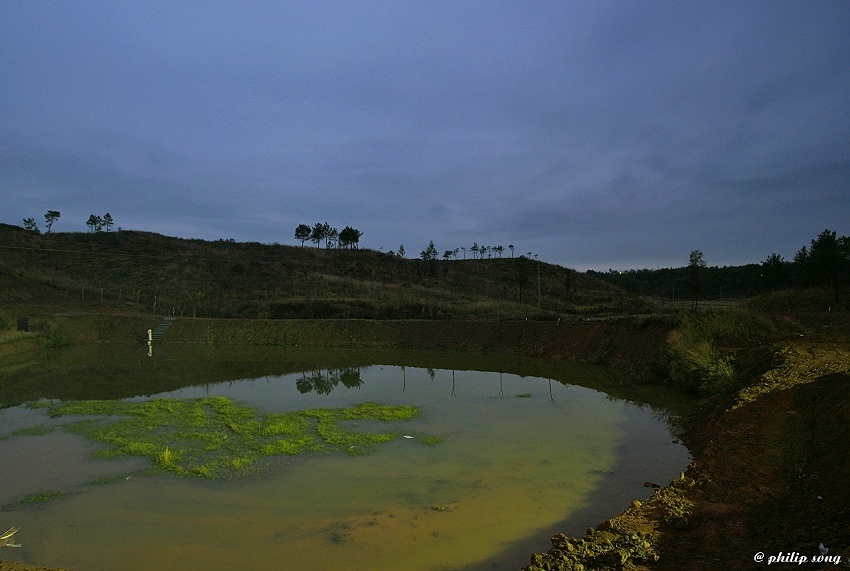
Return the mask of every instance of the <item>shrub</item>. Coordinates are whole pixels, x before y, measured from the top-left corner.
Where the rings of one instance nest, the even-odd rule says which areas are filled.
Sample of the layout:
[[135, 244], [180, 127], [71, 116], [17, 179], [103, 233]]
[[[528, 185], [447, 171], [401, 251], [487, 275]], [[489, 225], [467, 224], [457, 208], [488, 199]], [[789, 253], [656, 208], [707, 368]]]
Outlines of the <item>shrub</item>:
[[718, 347], [737, 347], [761, 343], [776, 337], [780, 334], [772, 322], [752, 312], [736, 308], [731, 310], [688, 315], [683, 317], [678, 327], [668, 335], [665, 348], [667, 369], [670, 381], [677, 386], [689, 391], [705, 394], [716, 394], [734, 388], [736, 377], [733, 354]]
[[732, 388], [735, 379], [734, 360], [733, 356], [724, 356], [715, 347], [712, 341], [691, 327], [672, 331], [668, 336], [666, 348], [669, 378], [676, 385], [688, 391], [709, 394], [714, 394]]

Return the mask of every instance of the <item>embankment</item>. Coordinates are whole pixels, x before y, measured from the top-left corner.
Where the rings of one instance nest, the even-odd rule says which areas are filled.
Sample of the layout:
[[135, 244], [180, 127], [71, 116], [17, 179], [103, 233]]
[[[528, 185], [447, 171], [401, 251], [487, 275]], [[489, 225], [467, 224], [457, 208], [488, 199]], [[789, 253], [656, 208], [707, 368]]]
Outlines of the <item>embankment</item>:
[[[447, 349], [483, 352], [491, 351], [563, 360], [573, 360], [607, 366], [631, 372], [642, 377], [649, 376], [660, 358], [664, 341], [673, 323], [667, 318], [642, 318], [599, 321], [448, 321], [384, 320], [260, 320], [177, 318], [160, 342], [221, 345], [259, 345], [333, 347]], [[158, 318], [106, 315], [56, 316], [58, 331], [72, 343], [144, 342], [148, 329], [153, 329], [159, 322]]]

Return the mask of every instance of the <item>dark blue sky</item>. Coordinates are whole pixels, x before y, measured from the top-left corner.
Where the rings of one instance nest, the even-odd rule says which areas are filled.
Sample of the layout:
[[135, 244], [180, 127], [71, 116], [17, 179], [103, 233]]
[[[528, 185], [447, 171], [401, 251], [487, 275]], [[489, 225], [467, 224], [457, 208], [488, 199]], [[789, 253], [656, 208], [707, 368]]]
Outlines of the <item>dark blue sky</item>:
[[63, 214], [53, 231], [85, 231], [88, 215], [110, 212], [118, 226], [184, 237], [295, 244], [294, 227], [319, 221], [361, 229], [363, 247], [395, 251], [401, 243], [413, 257], [433, 239], [439, 251], [474, 244], [516, 246], [516, 252], [536, 252], [545, 260], [580, 269], [686, 266], [690, 250], [701, 249], [710, 266], [759, 262], [775, 251], [787, 259], [825, 228], [850, 235], [850, 1], [495, 2], [444, 1], [330, 2], [0, 1], [0, 222], [16, 224], [54, 208]]

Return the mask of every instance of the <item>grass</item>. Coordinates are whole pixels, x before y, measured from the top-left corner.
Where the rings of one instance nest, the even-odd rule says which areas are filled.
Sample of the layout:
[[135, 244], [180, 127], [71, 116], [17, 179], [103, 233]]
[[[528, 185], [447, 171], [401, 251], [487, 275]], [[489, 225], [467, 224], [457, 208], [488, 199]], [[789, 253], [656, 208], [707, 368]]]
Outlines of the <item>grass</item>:
[[553, 264], [539, 263], [543, 311], [537, 311], [537, 263], [504, 254], [502, 258], [440, 260], [433, 271], [422, 260], [404, 258], [374, 250], [345, 250], [223, 241], [184, 240], [147, 232], [127, 231], [94, 234], [53, 232], [48, 235], [27, 232], [17, 227], [0, 224], [0, 240], [9, 247], [0, 263], [0, 298], [14, 299], [19, 305], [62, 306], [65, 311], [137, 311], [162, 313], [173, 309], [176, 315], [207, 317], [281, 318], [460, 319], [496, 319], [552, 318], [598, 311], [624, 313], [647, 311], [642, 300], [596, 278]]
[[313, 409], [288, 413], [259, 414], [251, 408], [225, 397], [206, 397], [192, 400], [158, 399], [141, 402], [114, 400], [73, 401], [55, 404], [45, 403], [51, 416], [85, 416], [65, 427], [69, 431], [86, 436], [107, 446], [97, 454], [103, 457], [137, 456], [149, 458], [156, 470], [180, 475], [213, 478], [245, 475], [259, 470], [263, 459], [272, 456], [290, 456], [306, 452], [322, 452], [343, 451], [350, 454], [367, 454], [378, 444], [393, 440], [399, 434], [395, 431], [363, 432], [355, 430], [350, 424], [357, 421], [395, 422], [415, 418], [419, 413], [418, 408], [407, 406], [391, 406], [369, 403], [338, 409]]
[[744, 308], [735, 308], [727, 310], [688, 314], [682, 317], [678, 326], [668, 334], [665, 348], [667, 367], [670, 380], [676, 385], [688, 391], [710, 395], [729, 391], [735, 388], [737, 380], [734, 351], [737, 347], [757, 345], [778, 337], [779, 332], [774, 324], [766, 318]]

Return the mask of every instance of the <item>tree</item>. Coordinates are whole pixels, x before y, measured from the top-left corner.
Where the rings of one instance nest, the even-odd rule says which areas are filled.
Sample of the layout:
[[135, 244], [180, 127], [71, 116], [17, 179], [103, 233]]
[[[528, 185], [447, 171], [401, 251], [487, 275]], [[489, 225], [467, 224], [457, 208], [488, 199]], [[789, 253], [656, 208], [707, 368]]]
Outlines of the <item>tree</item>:
[[48, 210], [46, 214], [44, 215], [46, 228], [48, 234], [51, 230], [53, 223], [60, 218], [61, 214], [59, 211], [53, 210]]
[[443, 259], [447, 261], [452, 257], [453, 253], [453, 251], [451, 250], [445, 250], [443, 254]]
[[349, 226], [346, 226], [339, 234], [339, 245], [343, 248], [352, 248], [357, 249], [359, 244], [359, 240], [363, 233], [360, 231]]
[[295, 231], [295, 238], [301, 242], [301, 246], [303, 247], [305, 241], [310, 240], [312, 233], [312, 229], [309, 225], [303, 224], [299, 224]]
[[688, 270], [688, 282], [693, 295], [693, 308], [695, 312], [698, 307], [699, 294], [701, 293], [702, 289], [701, 279], [702, 275], [702, 271], [707, 265], [702, 252], [698, 250], [690, 252]]
[[473, 253], [473, 259], [475, 259], [479, 250], [479, 247], [476, 241], [473, 245], [470, 249]]
[[101, 231], [103, 226], [103, 219], [99, 216], [91, 214], [86, 223], [92, 233]]
[[493, 249], [498, 255], [499, 258], [503, 257], [502, 256], [502, 254], [505, 248], [503, 246], [499, 245], [498, 245], [493, 248]]
[[339, 234], [338, 230], [334, 227], [331, 227], [325, 223], [326, 229], [326, 247], [329, 248], [336, 247], [338, 242]]
[[104, 216], [102, 220], [102, 225], [106, 228], [106, 232], [109, 232], [110, 226], [112, 226], [114, 223], [113, 219], [110, 213], [107, 212]]
[[403, 244], [399, 246], [398, 251], [398, 256], [404, 258], [405, 256], [405, 249], [403, 245]]
[[787, 277], [787, 273], [786, 264], [781, 255], [773, 252], [761, 265], [761, 278], [765, 285], [770, 289], [778, 289], [779, 285], [785, 281]]
[[317, 244], [317, 249], [320, 248], [321, 242], [325, 240], [328, 236], [331, 228], [327, 222], [323, 223], [317, 222], [313, 227], [311, 233], [310, 240]]
[[827, 229], [820, 233], [817, 238], [811, 241], [811, 246], [808, 250], [805, 246], [795, 255], [795, 261], [802, 269], [804, 277], [814, 283], [828, 284], [834, 289], [834, 299], [838, 301], [840, 288], [850, 279], [850, 238], [837, 236], [836, 232]]
[[433, 241], [430, 241], [428, 247], [420, 253], [421, 259], [427, 263], [429, 268], [430, 273], [432, 277], [436, 275], [436, 264], [438, 260], [439, 254], [435, 246]]
[[509, 244], [508, 248], [510, 249], [511, 253], [511, 258], [513, 258], [514, 251], [515, 247], [513, 244]]
[[430, 241], [428, 247], [420, 253], [421, 259], [426, 261], [437, 260], [438, 258], [438, 252], [435, 246], [433, 241]]
[[36, 233], [41, 233], [36, 223], [34, 218], [30, 217], [31, 218], [23, 218], [23, 226], [26, 230], [35, 232]]

